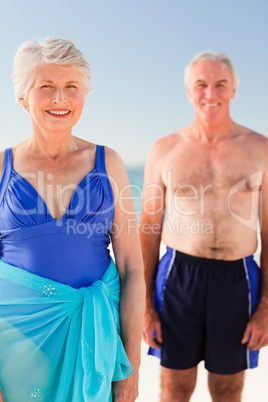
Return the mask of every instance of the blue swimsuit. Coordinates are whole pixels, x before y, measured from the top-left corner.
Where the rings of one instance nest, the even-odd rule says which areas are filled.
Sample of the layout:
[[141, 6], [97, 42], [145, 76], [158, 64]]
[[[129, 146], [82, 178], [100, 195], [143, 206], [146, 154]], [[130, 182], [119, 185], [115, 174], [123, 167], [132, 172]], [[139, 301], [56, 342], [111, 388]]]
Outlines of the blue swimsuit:
[[89, 286], [103, 276], [110, 263], [109, 244], [114, 212], [114, 205], [113, 192], [107, 174], [105, 166], [104, 147], [97, 145], [95, 166], [93, 170], [86, 175], [78, 185], [70, 202], [61, 220], [55, 220], [51, 215], [43, 199], [27, 180], [17, 173], [13, 168], [11, 148], [5, 150], [5, 160], [0, 189], [0, 259], [6, 263], [26, 270], [37, 275], [77, 288]]

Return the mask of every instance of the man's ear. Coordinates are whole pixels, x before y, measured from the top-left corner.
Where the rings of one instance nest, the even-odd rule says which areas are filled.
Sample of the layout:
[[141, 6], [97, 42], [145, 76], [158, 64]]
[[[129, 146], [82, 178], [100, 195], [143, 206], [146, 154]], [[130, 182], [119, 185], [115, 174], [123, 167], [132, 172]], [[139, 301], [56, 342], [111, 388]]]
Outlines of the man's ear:
[[187, 91], [187, 95], [190, 100], [192, 96], [191, 97], [191, 92], [189, 87], [188, 86], [186, 87]]
[[236, 95], [236, 86], [235, 88], [234, 86], [233, 91], [231, 98], [234, 99]]

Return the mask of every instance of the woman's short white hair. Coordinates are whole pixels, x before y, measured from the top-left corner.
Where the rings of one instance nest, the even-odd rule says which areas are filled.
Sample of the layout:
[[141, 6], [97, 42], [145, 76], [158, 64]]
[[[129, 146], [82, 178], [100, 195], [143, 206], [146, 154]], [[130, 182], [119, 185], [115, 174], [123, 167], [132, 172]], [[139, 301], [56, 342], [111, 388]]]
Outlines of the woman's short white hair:
[[239, 83], [239, 79], [235, 69], [229, 57], [224, 53], [216, 53], [212, 51], [205, 51], [200, 53], [195, 56], [194, 57], [186, 67], [184, 73], [184, 81], [186, 86], [189, 87], [190, 83], [190, 78], [193, 66], [197, 63], [201, 61], [214, 61], [219, 63], [223, 65], [228, 68], [232, 75], [233, 81], [234, 86], [236, 87]]
[[22, 43], [17, 51], [14, 59], [12, 80], [13, 80], [15, 95], [17, 100], [21, 98], [26, 99], [29, 90], [33, 82], [34, 76], [34, 71], [38, 68], [50, 64], [54, 64], [73, 68], [75, 70], [80, 73], [83, 85], [86, 93], [90, 93], [92, 91], [90, 83], [90, 68], [88, 63], [79, 49], [77, 49], [71, 40], [54, 37], [49, 37], [40, 43], [35, 40], [29, 40]]

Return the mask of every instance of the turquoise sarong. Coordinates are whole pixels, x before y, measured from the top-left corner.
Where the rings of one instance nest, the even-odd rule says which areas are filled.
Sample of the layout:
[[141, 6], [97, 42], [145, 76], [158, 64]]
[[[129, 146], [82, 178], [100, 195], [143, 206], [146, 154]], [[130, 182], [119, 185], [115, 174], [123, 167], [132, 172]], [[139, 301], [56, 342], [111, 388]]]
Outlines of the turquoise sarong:
[[111, 382], [127, 378], [133, 371], [124, 349], [120, 336], [119, 308], [120, 288], [119, 274], [113, 260], [101, 280], [97, 281], [89, 287], [77, 289], [36, 275], [22, 269], [7, 264], [0, 260], [0, 385], [5, 402], [41, 401], [46, 402], [112, 402]]

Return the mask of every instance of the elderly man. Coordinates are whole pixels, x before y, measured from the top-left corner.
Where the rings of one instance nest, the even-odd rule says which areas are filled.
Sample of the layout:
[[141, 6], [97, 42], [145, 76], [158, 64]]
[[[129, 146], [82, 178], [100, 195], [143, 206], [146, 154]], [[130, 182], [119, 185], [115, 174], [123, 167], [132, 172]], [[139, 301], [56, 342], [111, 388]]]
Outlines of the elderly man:
[[[150, 153], [145, 171], [143, 209], [140, 228], [140, 234], [145, 265], [145, 277], [147, 285], [147, 303], [144, 328], [144, 339], [151, 347], [151, 353], [161, 357], [161, 402], [187, 402], [195, 389], [198, 363], [203, 360], [208, 371], [208, 383], [213, 402], [237, 402], [241, 400], [245, 369], [257, 367], [258, 360], [258, 350], [268, 344], [268, 139], [234, 122], [230, 116], [230, 102], [235, 96], [238, 79], [232, 63], [226, 55], [204, 52], [197, 55], [185, 69], [185, 81], [188, 95], [195, 109], [195, 120], [191, 125], [163, 138], [155, 143]], [[261, 269], [256, 265], [252, 256], [257, 247], [257, 233], [260, 227], [262, 244]], [[167, 247], [167, 252], [159, 263], [159, 248], [161, 238]]]

